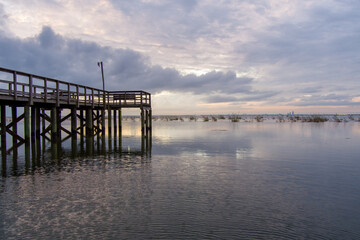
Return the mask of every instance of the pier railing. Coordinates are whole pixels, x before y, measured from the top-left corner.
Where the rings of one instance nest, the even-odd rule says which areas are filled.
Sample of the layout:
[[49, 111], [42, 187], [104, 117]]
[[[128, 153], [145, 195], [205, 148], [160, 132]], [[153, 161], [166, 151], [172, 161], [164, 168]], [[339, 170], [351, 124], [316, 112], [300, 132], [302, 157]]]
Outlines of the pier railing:
[[151, 94], [144, 91], [104, 91], [100, 89], [93, 88], [86, 86], [63, 81], [27, 73], [8, 69], [0, 67], [0, 100], [12, 102], [24, 102], [32, 105], [36, 103], [47, 104], [54, 104], [57, 106], [65, 105], [64, 106], [74, 105], [77, 107], [121, 107], [128, 108], [151, 107]]

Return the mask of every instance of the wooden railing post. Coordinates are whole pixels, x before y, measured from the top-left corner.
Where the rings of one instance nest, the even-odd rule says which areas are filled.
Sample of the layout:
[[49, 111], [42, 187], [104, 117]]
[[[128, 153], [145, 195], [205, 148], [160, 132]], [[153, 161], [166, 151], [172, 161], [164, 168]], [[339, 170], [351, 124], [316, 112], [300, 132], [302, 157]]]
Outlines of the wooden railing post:
[[94, 90], [95, 89], [91, 88], [92, 94], [92, 102], [91, 100], [92, 104], [92, 108], [94, 108]]
[[143, 105], [143, 92], [141, 90], [141, 95], [140, 102], [141, 108]]
[[17, 76], [16, 72], [13, 72], [13, 76], [14, 90], [14, 100], [17, 100]]
[[87, 102], [87, 94], [86, 87], [84, 87], [84, 92], [85, 104], [86, 107], [87, 103], [86, 105]]
[[58, 108], [60, 104], [59, 101], [59, 83], [60, 82], [56, 81], [56, 105]]
[[107, 92], [107, 103], [109, 106], [110, 102], [110, 94], [111, 93]]
[[80, 86], [76, 85], [76, 99], [77, 97], [76, 104], [78, 108], [79, 106], [79, 98], [80, 100], [79, 91], [79, 87]]
[[68, 94], [68, 104], [70, 104], [70, 83], [67, 83], [68, 92], [67, 96]]
[[30, 75], [29, 78], [29, 104], [32, 105], [33, 103], [33, 82], [32, 75]]
[[98, 92], [98, 106], [100, 106], [101, 96], [99, 89]]
[[48, 79], [44, 78], [44, 101], [47, 102], [47, 80]]

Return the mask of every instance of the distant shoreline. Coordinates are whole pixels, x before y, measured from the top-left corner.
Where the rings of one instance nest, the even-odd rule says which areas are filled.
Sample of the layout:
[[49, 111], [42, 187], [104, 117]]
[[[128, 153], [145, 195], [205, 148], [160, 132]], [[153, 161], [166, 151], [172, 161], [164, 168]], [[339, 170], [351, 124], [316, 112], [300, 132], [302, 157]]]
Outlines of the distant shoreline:
[[[233, 122], [262, 122], [266, 121], [279, 122], [360, 122], [360, 114], [286, 114], [288, 115], [280, 114], [220, 114], [218, 115], [157, 115], [153, 116], [153, 120], [176, 121], [201, 121], [206, 122], [215, 121], [213, 122], [227, 120]], [[124, 119], [135, 118], [131, 116], [125, 116]]]
[[[203, 114], [205, 115], [153, 115], [152, 118], [153, 121], [174, 121], [185, 122], [183, 121], [192, 122], [190, 121], [199, 122], [215, 122], [219, 121], [242, 122], [340, 122], [360, 122], [360, 114], [285, 114], [221, 114], [217, 114], [209, 115]], [[134, 115], [125, 115], [121, 118], [125, 121], [134, 120], [140, 118], [140, 116]], [[6, 116], [6, 122], [10, 122], [12, 117]], [[107, 115], [105, 118], [107, 119]]]

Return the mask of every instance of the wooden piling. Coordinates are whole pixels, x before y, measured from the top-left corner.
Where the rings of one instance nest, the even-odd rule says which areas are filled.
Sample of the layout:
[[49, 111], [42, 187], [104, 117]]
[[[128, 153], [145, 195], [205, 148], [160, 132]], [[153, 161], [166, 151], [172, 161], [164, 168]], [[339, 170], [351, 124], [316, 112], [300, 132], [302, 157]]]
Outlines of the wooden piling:
[[[46, 125], [45, 120], [45, 118], [43, 118], [41, 119], [42, 125], [41, 123], [42, 127], [42, 134], [45, 134], [45, 130], [46, 128], [45, 123]], [[43, 116], [45, 116], [46, 112], [45, 113], [45, 109], [42, 109], [41, 111]], [[43, 140], [45, 138], [43, 135]]]
[[71, 130], [72, 138], [75, 138], [76, 140], [77, 132], [77, 121], [76, 110], [75, 108], [71, 108]]
[[58, 135], [57, 132], [58, 127], [57, 126], [58, 122], [56, 121], [58, 120], [56, 114], [57, 116], [57, 111], [56, 107], [53, 107], [51, 110], [51, 140], [52, 142], [56, 142], [57, 140]]
[[90, 137], [93, 136], [93, 114], [92, 109], [88, 108], [87, 110], [86, 108], [86, 137]]
[[24, 106], [24, 131], [25, 149], [25, 169], [28, 170], [30, 166], [30, 113], [29, 106]]
[[61, 121], [62, 123], [61, 113], [62, 109], [58, 107], [56, 109], [56, 115], [57, 121], [56, 119], [57, 125], [56, 123], [57, 131], [56, 129], [57, 135], [57, 139], [60, 143], [62, 139], [61, 128]]
[[111, 108], [108, 108], [108, 136], [112, 137], [111, 136], [112, 128], [111, 129], [112, 122], [111, 124], [112, 115], [111, 110], [112, 112]]
[[97, 108], [96, 113], [96, 121], [97, 131], [96, 133], [97, 137], [97, 141], [100, 141], [100, 135], [101, 131], [100, 122], [101, 122], [100, 117], [100, 112]]
[[118, 124], [119, 122], [118, 126], [119, 124], [119, 134], [121, 138], [122, 132], [122, 110], [120, 107], [119, 111]]
[[150, 130], [152, 130], [152, 111], [150, 108], [149, 112], [150, 122], [149, 127], [150, 125]]
[[24, 129], [25, 143], [30, 143], [30, 120], [29, 122], [30, 117], [29, 106], [25, 106], [24, 109]]
[[31, 121], [30, 119], [31, 125], [31, 131], [30, 136], [31, 134], [31, 139], [33, 140], [35, 139], [35, 135], [36, 129], [35, 131], [36, 125], [36, 109], [35, 107], [31, 107]]
[[79, 117], [80, 115], [80, 121], [79, 119], [80, 123], [80, 127], [79, 125], [80, 129], [80, 141], [83, 142], [84, 134], [84, 130], [83, 125], [84, 127], [84, 123], [83, 119], [84, 119], [83, 109], [80, 109], [80, 113]]
[[1, 138], [1, 152], [2, 160], [1, 158], [2, 176], [5, 177], [6, 175], [7, 170], [6, 157], [6, 107], [5, 105], [1, 105], [1, 109], [0, 114], [1, 114], [0, 119], [0, 124], [1, 130], [0, 128]]
[[140, 112], [141, 116], [141, 134], [144, 135], [144, 120], [145, 122], [144, 115], [144, 110], [145, 109], [141, 108], [141, 114]]
[[114, 109], [113, 112], [114, 117], [113, 115], [114, 130], [114, 138], [118, 137], [117, 136], [117, 121], [118, 123], [117, 116], [117, 109]]
[[14, 136], [17, 135], [17, 108], [18, 107], [14, 106], [11, 107], [12, 111], [12, 124], [13, 122], [12, 129], [13, 134], [12, 132], [13, 151], [13, 154], [15, 154], [15, 150], [17, 155], [17, 138]]
[[35, 133], [36, 139], [39, 139], [40, 137], [40, 127], [41, 123], [40, 118], [40, 108], [38, 108], [32, 107], [35, 108], [35, 117], [36, 121], [35, 128]]
[[0, 121], [1, 127], [1, 150], [2, 156], [6, 156], [6, 107], [5, 105], [1, 105], [1, 123]]

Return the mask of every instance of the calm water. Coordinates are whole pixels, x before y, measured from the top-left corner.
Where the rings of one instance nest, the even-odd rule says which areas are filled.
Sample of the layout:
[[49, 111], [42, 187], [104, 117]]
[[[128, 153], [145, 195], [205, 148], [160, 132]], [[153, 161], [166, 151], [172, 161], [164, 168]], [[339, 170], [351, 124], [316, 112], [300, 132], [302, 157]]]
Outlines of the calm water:
[[226, 120], [215, 122], [178, 122], [154, 121], [151, 152], [142, 154], [138, 123], [129, 121], [125, 123], [122, 145], [112, 145], [107, 141], [104, 147], [95, 142], [93, 151], [89, 153], [82, 146], [74, 153], [69, 142], [63, 144], [56, 160], [51, 150], [44, 151], [39, 159], [26, 163], [19, 149], [18, 165], [14, 168], [11, 155], [7, 155], [6, 177], [0, 178], [0, 239], [42, 239], [65, 238], [98, 239], [282, 239], [360, 239], [360, 123], [355, 122], [341, 123], [232, 123]]

